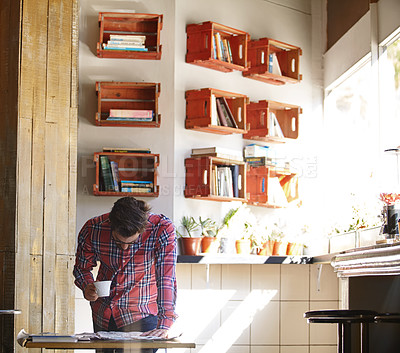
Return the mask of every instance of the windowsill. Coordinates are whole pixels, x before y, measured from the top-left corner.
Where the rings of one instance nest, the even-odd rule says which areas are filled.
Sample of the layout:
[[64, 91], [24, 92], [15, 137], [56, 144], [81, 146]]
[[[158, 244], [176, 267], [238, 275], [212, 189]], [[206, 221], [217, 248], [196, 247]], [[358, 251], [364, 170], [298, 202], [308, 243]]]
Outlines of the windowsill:
[[269, 256], [251, 255], [229, 254], [201, 254], [196, 256], [184, 255], [178, 255], [177, 263], [205, 264], [308, 264], [312, 263], [313, 258], [309, 256], [294, 256], [290, 255], [282, 256]]

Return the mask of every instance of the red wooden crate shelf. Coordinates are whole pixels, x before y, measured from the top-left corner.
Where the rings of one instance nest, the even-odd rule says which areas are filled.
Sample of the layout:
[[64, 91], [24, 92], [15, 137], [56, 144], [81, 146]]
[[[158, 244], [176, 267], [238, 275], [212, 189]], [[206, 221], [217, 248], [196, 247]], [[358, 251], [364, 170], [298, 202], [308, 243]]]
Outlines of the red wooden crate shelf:
[[[276, 168], [271, 166], [264, 166], [252, 167], [252, 166], [247, 169], [247, 183], [246, 187], [247, 193], [247, 203], [252, 205], [270, 208], [278, 208], [285, 207], [288, 203], [298, 199], [299, 195], [298, 190], [298, 180], [297, 175], [289, 170]], [[272, 191], [272, 186], [269, 185], [271, 178], [278, 178], [280, 186], [281, 187], [286, 198], [285, 203], [279, 203], [275, 202], [270, 194]]]
[[[159, 197], [159, 187], [157, 184], [157, 168], [159, 165], [159, 154], [143, 153], [129, 153], [107, 152], [96, 152], [94, 155], [94, 160], [96, 168], [96, 182], [93, 186], [93, 194], [97, 196], [129, 196], [152, 197]], [[100, 156], [107, 156], [109, 160], [117, 163], [119, 172], [119, 181], [124, 180], [149, 181], [153, 183], [153, 188], [152, 192], [128, 192], [106, 191], [102, 190], [101, 179], [101, 175]]]
[[[235, 93], [228, 92], [211, 88], [205, 88], [203, 89], [186, 91], [186, 118], [185, 125], [186, 129], [192, 129], [194, 130], [224, 135], [236, 133], [243, 134], [247, 132], [246, 115], [246, 106], [248, 102], [248, 97], [244, 95]], [[238, 128], [218, 125], [216, 121], [219, 118], [215, 118], [216, 110], [213, 114], [214, 99], [224, 96], [235, 120], [237, 124]]]
[[[126, 82], [96, 82], [96, 90], [98, 98], [98, 104], [96, 116], [96, 125], [105, 126], [122, 126], [145, 127], [160, 127], [161, 121], [161, 115], [158, 114], [158, 100], [160, 93], [160, 83]], [[149, 110], [153, 111], [153, 121], [108, 120], [110, 109], [133, 110]]]
[[[209, 21], [198, 24], [190, 24], [186, 26], [187, 38], [187, 45], [186, 62], [212, 69], [224, 72], [241, 71], [247, 70], [248, 65], [247, 60], [247, 44], [250, 39], [249, 33], [213, 22]], [[221, 57], [215, 47], [217, 43], [220, 43], [219, 39], [223, 40], [222, 51], [227, 47], [227, 56]]]
[[[248, 41], [248, 56], [249, 66], [248, 70], [242, 73], [243, 76], [249, 78], [276, 85], [282, 85], [288, 83], [299, 83], [303, 76], [299, 72], [299, 59], [302, 54], [301, 48], [275, 40], [267, 38], [260, 39]], [[272, 59], [275, 54], [281, 73], [281, 74], [274, 73], [274, 64]]]
[[[271, 143], [283, 143], [298, 138], [299, 130], [299, 116], [302, 112], [301, 108], [295, 105], [294, 105], [272, 101], [262, 100], [258, 102], [250, 102], [246, 108], [247, 113], [246, 115], [249, 128], [248, 132], [242, 136], [243, 138]], [[271, 114], [274, 114], [276, 117], [284, 137], [280, 136], [275, 136], [271, 134]]]
[[[160, 42], [160, 32], [162, 28], [163, 20], [163, 15], [153, 14], [133, 13], [99, 12], [100, 37], [97, 46], [97, 56], [101, 58], [116, 58], [139, 59], [161, 59], [162, 49]], [[147, 51], [113, 50], [108, 50], [103, 48], [103, 44], [106, 44], [110, 38], [110, 34], [125, 35], [145, 35], [145, 45]]]
[[[186, 179], [184, 195], [188, 198], [196, 198], [217, 201], [246, 201], [246, 165], [244, 162], [236, 161], [214, 157], [209, 157], [194, 158], [189, 158], [185, 159]], [[238, 175], [238, 182], [237, 197], [219, 196], [216, 190], [216, 168], [224, 166], [237, 166]]]

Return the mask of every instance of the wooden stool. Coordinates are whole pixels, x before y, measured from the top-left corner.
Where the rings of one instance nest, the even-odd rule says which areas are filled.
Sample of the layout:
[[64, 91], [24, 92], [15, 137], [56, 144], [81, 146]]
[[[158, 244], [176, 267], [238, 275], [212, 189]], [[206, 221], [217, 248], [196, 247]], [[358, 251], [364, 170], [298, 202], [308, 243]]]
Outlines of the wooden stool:
[[368, 310], [322, 310], [320, 311], [310, 311], [305, 313], [304, 316], [307, 320], [308, 323], [338, 323], [338, 353], [351, 353], [351, 324], [360, 324], [361, 334], [361, 353], [368, 353], [369, 349], [369, 323], [373, 323], [377, 312]]

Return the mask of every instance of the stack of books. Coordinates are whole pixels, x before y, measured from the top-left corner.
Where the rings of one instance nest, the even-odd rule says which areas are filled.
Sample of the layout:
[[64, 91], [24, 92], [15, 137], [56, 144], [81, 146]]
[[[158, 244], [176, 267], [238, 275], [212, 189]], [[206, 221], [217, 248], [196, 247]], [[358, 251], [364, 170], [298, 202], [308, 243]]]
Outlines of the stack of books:
[[119, 50], [140, 51], [148, 51], [148, 48], [145, 47], [146, 36], [142, 35], [135, 35], [111, 34], [109, 39], [107, 43], [103, 43], [103, 49], [108, 50]]
[[192, 149], [191, 155], [192, 159], [194, 157], [201, 157], [206, 156], [222, 158], [224, 159], [236, 161], [243, 161], [243, 159], [242, 152], [240, 151], [233, 150], [228, 148], [218, 147], [207, 147], [203, 148], [196, 148]]
[[131, 180], [121, 180], [121, 192], [145, 193], [149, 193], [153, 192], [154, 186], [153, 182], [151, 181]]
[[143, 110], [123, 109], [110, 109], [110, 112], [108, 117], [107, 118], [108, 121], [117, 121], [126, 122], [130, 121], [141, 122], [149, 122], [153, 120], [154, 114], [153, 110]]

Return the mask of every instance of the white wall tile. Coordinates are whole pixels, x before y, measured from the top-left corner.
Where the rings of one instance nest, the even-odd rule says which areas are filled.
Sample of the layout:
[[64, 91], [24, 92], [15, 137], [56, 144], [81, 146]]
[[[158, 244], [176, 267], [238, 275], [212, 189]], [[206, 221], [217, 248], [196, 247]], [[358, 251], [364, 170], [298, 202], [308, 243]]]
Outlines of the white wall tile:
[[339, 280], [331, 265], [329, 264], [315, 264], [310, 266], [310, 300], [338, 300], [339, 296]]
[[251, 290], [258, 289], [270, 291], [274, 291], [275, 294], [273, 295], [272, 300], [280, 300], [280, 273], [281, 265], [275, 264], [269, 265], [252, 265], [251, 270]]
[[[310, 337], [310, 344], [318, 344], [322, 345], [335, 344], [337, 343], [337, 324], [319, 323], [309, 323]], [[322, 302], [310, 302], [310, 310], [321, 310], [338, 309], [338, 301], [326, 301]]]
[[280, 349], [280, 353], [308, 353], [309, 347], [307, 346], [281, 346]]
[[311, 346], [310, 349], [310, 353], [337, 353], [337, 346]]
[[251, 346], [251, 353], [280, 353], [280, 351], [279, 346]]
[[250, 291], [250, 265], [222, 265], [222, 279], [221, 288], [224, 290], [231, 290], [235, 292], [231, 300], [243, 300], [249, 295]]
[[191, 282], [192, 276], [191, 274], [192, 264], [178, 263], [176, 267], [176, 271], [177, 283], [178, 290], [181, 289], [190, 289], [191, 287]]
[[279, 345], [279, 302], [271, 301], [262, 309], [257, 312], [250, 327], [251, 345]]
[[250, 327], [249, 310], [247, 310], [245, 301], [229, 301], [226, 306], [222, 309], [221, 314], [221, 326], [227, 325], [225, 329], [228, 334], [229, 332], [229, 337], [226, 338], [233, 344], [238, 345], [250, 345]]
[[199, 264], [195, 264], [197, 265], [192, 265], [192, 289], [214, 289], [218, 290], [221, 289], [221, 265], [209, 265], [207, 270], [207, 265]]
[[300, 265], [295, 264], [291, 265], [281, 265], [281, 300], [309, 300], [309, 265]]
[[281, 345], [299, 345], [308, 344], [309, 328], [306, 320], [304, 317], [304, 313], [308, 310], [309, 306], [309, 302], [281, 302], [281, 316], [280, 325], [281, 339], [280, 341]]

